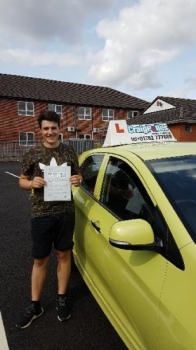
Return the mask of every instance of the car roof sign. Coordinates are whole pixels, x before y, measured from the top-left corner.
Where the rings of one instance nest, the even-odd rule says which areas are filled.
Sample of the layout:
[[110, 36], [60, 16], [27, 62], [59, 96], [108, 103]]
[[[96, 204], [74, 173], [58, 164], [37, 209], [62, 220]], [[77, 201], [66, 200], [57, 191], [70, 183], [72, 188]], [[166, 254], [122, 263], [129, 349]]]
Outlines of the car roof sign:
[[161, 142], [176, 141], [176, 140], [168, 127], [165, 123], [146, 124], [132, 125], [127, 125], [126, 120], [113, 120], [109, 122], [107, 133], [103, 146], [104, 147], [119, 145], [132, 144], [132, 143]]
[[108, 128], [105, 140], [103, 146], [104, 147], [112, 146], [116, 145], [129, 144], [130, 142], [130, 137], [127, 126], [126, 121], [127, 120], [113, 120], [109, 122]]

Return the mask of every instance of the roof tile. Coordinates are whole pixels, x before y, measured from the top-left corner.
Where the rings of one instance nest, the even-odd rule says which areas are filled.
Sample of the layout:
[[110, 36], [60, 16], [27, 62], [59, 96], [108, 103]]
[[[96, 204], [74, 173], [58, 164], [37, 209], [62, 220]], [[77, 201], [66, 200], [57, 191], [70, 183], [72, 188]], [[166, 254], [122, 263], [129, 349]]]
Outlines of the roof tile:
[[30, 100], [46, 101], [52, 103], [63, 103], [80, 105], [85, 106], [95, 106], [111, 108], [121, 108], [141, 110], [142, 111], [148, 107], [150, 102], [129, 95], [108, 87], [105, 87], [73, 83], [53, 80], [5, 74], [0, 74], [0, 97], [9, 98], [25, 99]]
[[139, 116], [133, 118], [127, 121], [128, 124], [140, 124], [165, 123], [169, 124], [176, 123], [185, 123], [183, 122], [190, 123], [195, 123], [196, 121], [196, 100], [180, 98], [169, 97], [157, 96], [147, 108], [148, 108], [156, 102], [154, 101], [160, 100], [165, 101], [165, 102], [170, 104], [176, 108], [167, 109], [165, 110], [161, 110], [154, 112], [146, 113], [146, 112]]

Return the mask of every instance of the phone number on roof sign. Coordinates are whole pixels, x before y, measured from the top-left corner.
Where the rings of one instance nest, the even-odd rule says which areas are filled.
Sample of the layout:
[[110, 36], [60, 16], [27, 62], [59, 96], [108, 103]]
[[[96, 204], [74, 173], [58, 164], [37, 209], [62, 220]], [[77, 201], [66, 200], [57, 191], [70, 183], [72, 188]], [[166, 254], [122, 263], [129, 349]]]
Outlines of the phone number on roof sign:
[[148, 141], [151, 142], [157, 141], [172, 140], [172, 135], [170, 134], [157, 134], [159, 135], [144, 136], [140, 136], [136, 137], [138, 136], [131, 137], [131, 141], [134, 142], [141, 142], [146, 141], [144, 142]]

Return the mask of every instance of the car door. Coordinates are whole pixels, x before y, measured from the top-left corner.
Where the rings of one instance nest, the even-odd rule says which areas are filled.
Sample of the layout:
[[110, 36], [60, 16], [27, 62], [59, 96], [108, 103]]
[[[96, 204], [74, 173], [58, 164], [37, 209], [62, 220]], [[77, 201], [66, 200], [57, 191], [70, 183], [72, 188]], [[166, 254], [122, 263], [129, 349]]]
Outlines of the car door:
[[185, 263], [185, 270], [177, 269], [175, 265], [168, 263], [167, 274], [165, 281], [163, 290], [160, 301], [160, 320], [159, 324], [158, 347], [159, 350], [171, 349], [180, 350], [196, 350], [196, 335], [195, 331], [196, 317], [196, 300], [195, 296], [196, 284], [196, 272], [195, 268], [196, 264], [196, 248], [194, 243], [185, 246], [181, 251], [182, 256]]
[[[99, 194], [98, 200], [94, 201], [88, 213], [89, 256], [91, 268], [90, 272], [92, 281], [98, 290], [100, 304], [110, 320], [129, 348], [134, 349], [157, 349], [157, 343], [158, 322], [159, 314], [159, 304], [167, 266], [167, 261], [163, 256], [152, 251], [137, 251], [123, 250], [112, 247], [109, 242], [109, 233], [112, 226], [119, 220], [132, 220], [143, 215], [143, 219], [151, 221], [153, 218], [153, 213], [154, 205], [149, 195], [138, 176], [134, 171], [129, 161], [115, 156], [108, 156], [104, 172], [97, 190]], [[130, 192], [136, 192], [135, 203], [131, 196]], [[148, 169], [146, 169], [145, 177], [147, 175]], [[124, 166], [127, 170], [122, 170]]]
[[102, 153], [97, 155], [90, 155], [86, 157], [82, 164], [81, 171], [83, 179], [81, 184], [81, 188], [73, 188], [73, 194], [75, 194], [76, 210], [76, 215], [75, 232], [79, 233], [77, 235], [77, 239], [75, 239], [74, 253], [77, 254], [77, 258], [82, 268], [88, 263], [89, 246], [90, 232], [91, 228], [91, 224], [88, 219], [90, 210], [91, 210], [95, 202], [95, 187], [101, 164], [103, 160], [104, 156]]

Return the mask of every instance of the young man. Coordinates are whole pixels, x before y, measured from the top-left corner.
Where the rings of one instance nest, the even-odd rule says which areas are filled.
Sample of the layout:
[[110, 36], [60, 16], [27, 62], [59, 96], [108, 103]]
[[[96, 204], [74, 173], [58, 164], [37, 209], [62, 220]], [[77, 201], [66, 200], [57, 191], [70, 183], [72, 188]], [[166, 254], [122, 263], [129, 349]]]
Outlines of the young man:
[[54, 157], [58, 166], [64, 163], [71, 166], [71, 170], [70, 185], [79, 186], [81, 181], [81, 175], [79, 171], [78, 157], [73, 147], [65, 145], [59, 141], [60, 117], [54, 112], [48, 111], [40, 114], [38, 118], [38, 123], [42, 134], [43, 142], [41, 146], [33, 147], [29, 148], [23, 156], [21, 174], [19, 181], [19, 185], [22, 189], [33, 192], [31, 197], [32, 199], [31, 222], [32, 248], [32, 255], [34, 259], [31, 280], [31, 303], [24, 311], [19, 320], [16, 326], [21, 329], [28, 327], [34, 319], [42, 315], [43, 311], [40, 300], [43, 287], [46, 276], [47, 265], [53, 244], [55, 250], [58, 264], [57, 267], [58, 293], [56, 301], [56, 307], [58, 311], [58, 320], [63, 321], [67, 320], [72, 316], [66, 300], [66, 292], [71, 270], [71, 250], [73, 246], [73, 234], [75, 222], [75, 211], [73, 197], [68, 201], [44, 201], [44, 187], [47, 183], [44, 179], [43, 171], [40, 167], [40, 163], [46, 165], [50, 165], [51, 159]]

